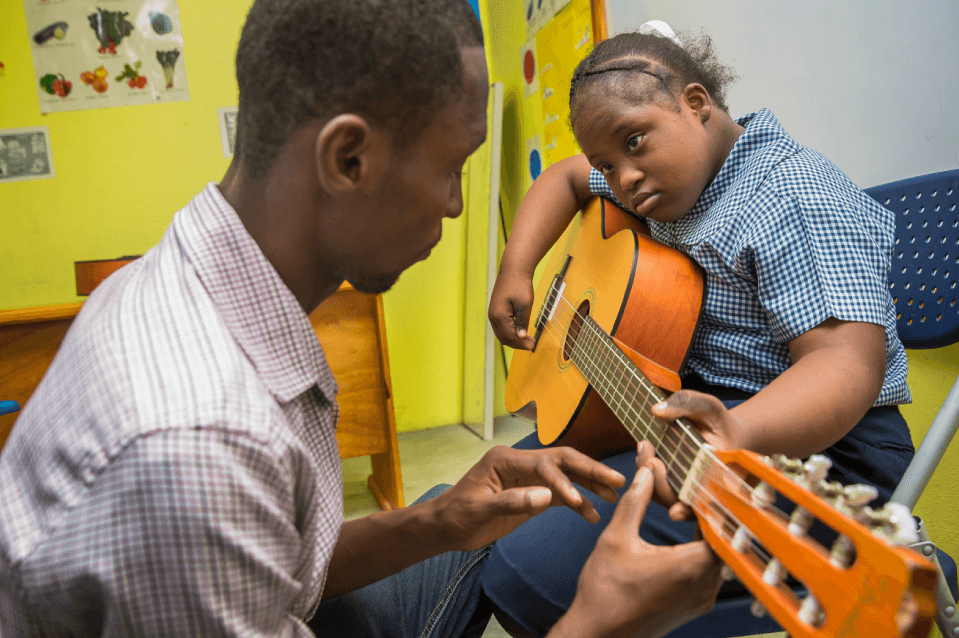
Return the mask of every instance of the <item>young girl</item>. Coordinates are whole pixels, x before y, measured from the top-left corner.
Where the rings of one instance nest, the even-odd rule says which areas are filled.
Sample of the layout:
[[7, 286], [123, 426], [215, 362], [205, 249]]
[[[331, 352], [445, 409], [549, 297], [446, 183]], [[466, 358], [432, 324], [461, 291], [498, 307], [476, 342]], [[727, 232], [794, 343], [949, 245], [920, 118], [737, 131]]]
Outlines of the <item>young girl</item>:
[[[488, 316], [500, 341], [515, 348], [530, 349], [533, 340], [527, 331], [533, 295], [531, 276], [539, 261], [590, 197], [600, 194], [646, 222], [654, 238], [685, 253], [702, 266], [707, 284], [703, 314], [682, 375], [684, 389], [653, 409], [661, 419], [687, 418], [698, 424], [706, 440], [720, 448], [742, 448], [803, 458], [822, 452], [834, 462], [829, 479], [875, 485], [883, 502], [888, 499], [914, 453], [908, 429], [896, 406], [911, 400], [906, 381], [906, 356], [895, 329], [896, 313], [887, 282], [893, 239], [893, 215], [860, 190], [826, 158], [794, 141], [767, 109], [734, 120], [729, 114], [723, 94], [733, 75], [716, 61], [708, 38], [685, 42], [649, 33], [627, 33], [601, 43], [574, 71], [570, 92], [571, 125], [584, 154], [551, 165], [532, 185], [517, 214], [491, 300]], [[578, 525], [573, 516], [558, 510], [537, 518], [495, 544], [483, 576], [484, 591], [515, 633], [544, 634], [571, 601], [581, 567], [603, 526]], [[639, 535], [656, 545], [684, 542], [693, 537], [692, 523], [672, 521], [663, 508], [651, 505]], [[630, 476], [633, 451], [606, 458], [605, 463]], [[516, 447], [539, 447], [535, 433]], [[596, 507], [605, 518], [612, 508], [600, 501]]]

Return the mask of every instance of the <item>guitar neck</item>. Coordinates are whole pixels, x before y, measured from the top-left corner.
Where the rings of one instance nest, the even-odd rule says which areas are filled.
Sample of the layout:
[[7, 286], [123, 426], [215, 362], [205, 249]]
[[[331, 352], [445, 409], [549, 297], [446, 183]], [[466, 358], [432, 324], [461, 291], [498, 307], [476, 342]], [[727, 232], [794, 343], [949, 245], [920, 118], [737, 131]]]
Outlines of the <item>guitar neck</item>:
[[665, 396], [622, 350], [609, 334], [587, 315], [575, 335], [571, 333], [571, 339], [566, 348], [569, 357], [590, 383], [591, 388], [598, 393], [631, 435], [638, 441], [648, 440], [656, 445], [658, 455], [667, 467], [667, 482], [683, 498], [682, 487], [696, 467], [702, 451], [704, 441], [693, 428], [681, 421], [671, 424], [656, 418], [651, 411], [651, 406], [663, 400]]

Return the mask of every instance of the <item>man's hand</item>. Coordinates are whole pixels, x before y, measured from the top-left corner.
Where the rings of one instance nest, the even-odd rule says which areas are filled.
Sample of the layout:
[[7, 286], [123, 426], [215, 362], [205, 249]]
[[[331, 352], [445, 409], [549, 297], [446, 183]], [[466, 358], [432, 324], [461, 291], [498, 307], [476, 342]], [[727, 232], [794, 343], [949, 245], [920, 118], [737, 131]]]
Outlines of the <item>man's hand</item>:
[[665, 634], [711, 608], [722, 582], [720, 574], [721, 562], [703, 540], [676, 546], [657, 546], [646, 543], [637, 533], [653, 491], [653, 474], [643, 460], [650, 458], [641, 451], [636, 463], [641, 466], [629, 490], [622, 496], [609, 524], [600, 537], [580, 576], [576, 596], [569, 610], [554, 627], [547, 638], [575, 637], [632, 638], [654, 638]]
[[625, 484], [625, 479], [621, 474], [569, 447], [559, 447], [540, 450], [520, 450], [499, 446], [489, 451], [457, 484], [428, 503], [434, 509], [440, 535], [450, 549], [468, 550], [478, 548], [506, 535], [531, 517], [541, 513], [551, 506], [566, 505], [591, 522], [598, 522], [599, 516], [589, 500], [584, 498], [572, 484], [575, 483], [593, 492], [608, 502], [616, 502], [617, 490]]

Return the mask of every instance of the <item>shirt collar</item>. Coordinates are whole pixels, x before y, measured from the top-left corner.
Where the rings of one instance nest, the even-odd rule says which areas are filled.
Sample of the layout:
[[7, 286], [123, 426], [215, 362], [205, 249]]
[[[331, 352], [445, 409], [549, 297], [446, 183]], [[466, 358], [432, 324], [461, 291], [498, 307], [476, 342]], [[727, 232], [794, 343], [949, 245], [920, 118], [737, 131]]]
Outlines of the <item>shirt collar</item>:
[[765, 108], [735, 120], [746, 129], [735, 143], [720, 170], [688, 213], [674, 222], [662, 223], [650, 220], [650, 224], [680, 243], [689, 243], [690, 238], [700, 236], [707, 226], [711, 227], [717, 221], [710, 212], [732, 185], [748, 173], [753, 174], [756, 188], [761, 182], [763, 177], [784, 158], [803, 148], [789, 136], [771, 111]]
[[309, 318], [214, 183], [210, 183], [174, 219], [175, 232], [186, 254], [237, 343], [244, 352], [271, 393], [281, 402], [291, 401], [315, 384], [330, 402], [337, 393], [337, 386]]

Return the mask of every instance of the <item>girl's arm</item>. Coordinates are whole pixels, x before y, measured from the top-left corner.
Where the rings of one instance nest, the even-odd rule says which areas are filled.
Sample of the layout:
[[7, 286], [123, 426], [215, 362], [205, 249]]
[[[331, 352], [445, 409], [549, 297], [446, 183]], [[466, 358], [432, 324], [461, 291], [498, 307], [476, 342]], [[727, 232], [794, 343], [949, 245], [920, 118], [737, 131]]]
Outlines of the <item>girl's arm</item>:
[[873, 405], [882, 388], [886, 369], [885, 328], [877, 324], [846, 321], [831, 318], [787, 343], [793, 364], [760, 392], [731, 410], [727, 410], [718, 399], [698, 392], [680, 391], [652, 410], [663, 419], [689, 418], [703, 425], [703, 435], [711, 443], [722, 448], [745, 448], [764, 454], [781, 453], [802, 459], [826, 449], [847, 434]]
[[803, 458], [826, 449], [847, 434], [873, 405], [882, 388], [886, 370], [885, 328], [878, 324], [846, 321], [831, 318], [787, 343], [793, 364], [758, 394], [731, 411], [743, 423], [742, 446], [763, 453], [781, 452], [789, 456]]
[[526, 334], [533, 297], [532, 276], [537, 265], [561, 235], [575, 215], [591, 196], [589, 185], [590, 165], [582, 154], [561, 161], [549, 167], [535, 180], [521, 203], [507, 243], [491, 298], [488, 316], [497, 338], [504, 344], [514, 348], [531, 349], [534, 340]]

